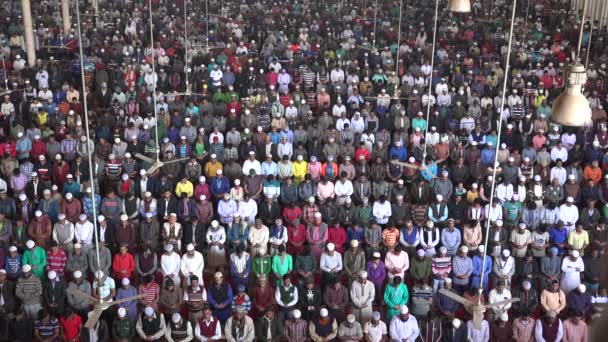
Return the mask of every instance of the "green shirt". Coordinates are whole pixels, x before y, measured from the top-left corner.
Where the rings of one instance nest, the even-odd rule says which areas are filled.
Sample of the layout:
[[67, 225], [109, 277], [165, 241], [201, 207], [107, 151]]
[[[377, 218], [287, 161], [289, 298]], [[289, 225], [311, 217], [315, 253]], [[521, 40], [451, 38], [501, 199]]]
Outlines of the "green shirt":
[[259, 257], [255, 257], [253, 261], [252, 267], [253, 273], [257, 276], [261, 275], [259, 274], [263, 274], [267, 277], [271, 270], [271, 257], [267, 255], [261, 258]]
[[272, 270], [277, 276], [276, 281], [278, 286], [282, 281], [282, 276], [292, 271], [293, 269], [293, 265], [292, 256], [286, 253], [284, 256], [284, 260], [285, 261], [281, 262], [281, 256], [278, 254], [275, 255], [272, 260]]
[[431, 259], [426, 257], [421, 260], [417, 257], [411, 258], [409, 271], [411, 276], [416, 280], [423, 279], [428, 279], [431, 274]]
[[420, 131], [425, 131], [426, 129], [427, 124], [425, 120], [421, 118], [414, 118], [412, 121], [411, 126], [414, 131], [416, 128], [420, 128]]
[[44, 279], [45, 273], [45, 267], [47, 263], [46, 256], [46, 252], [40, 246], [35, 246], [33, 251], [28, 249], [24, 252], [22, 260], [22, 265], [30, 264], [32, 268], [32, 273], [42, 280]]
[[395, 309], [395, 306], [400, 305], [406, 305], [409, 298], [409, 294], [407, 286], [402, 283], [395, 287], [391, 285], [387, 285], [384, 295], [384, 299], [386, 303], [387, 307], [387, 321], [390, 321], [393, 317], [399, 313], [399, 309]]
[[134, 337], [135, 333], [135, 327], [133, 323], [130, 319], [126, 318], [122, 320], [115, 319], [112, 324], [112, 335], [114, 339], [123, 339], [125, 338], [130, 340]]
[[512, 221], [516, 220], [518, 216], [521, 212], [522, 210], [522, 206], [521, 202], [517, 201], [509, 201], [511, 202], [506, 202], [504, 206], [507, 220]]

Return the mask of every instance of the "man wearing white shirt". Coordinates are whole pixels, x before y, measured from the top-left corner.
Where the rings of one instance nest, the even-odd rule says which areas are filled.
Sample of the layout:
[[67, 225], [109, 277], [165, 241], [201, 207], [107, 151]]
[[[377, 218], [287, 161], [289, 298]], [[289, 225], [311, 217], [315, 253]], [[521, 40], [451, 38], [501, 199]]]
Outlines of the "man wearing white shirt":
[[186, 285], [189, 286], [190, 281], [190, 277], [193, 275], [197, 276], [202, 282], [203, 278], [204, 260], [203, 256], [200, 252], [196, 251], [193, 244], [188, 244], [186, 248], [187, 252], [182, 256], [180, 268], [186, 282]]
[[255, 153], [254, 151], [250, 151], [248, 155], [248, 159], [244, 161], [242, 168], [242, 171], [243, 175], [249, 175], [251, 169], [255, 170], [255, 174], [259, 175], [260, 173], [261, 175], [261, 165], [259, 161], [255, 159]]
[[[545, 317], [541, 318], [536, 321], [535, 330], [535, 336], [537, 342], [545, 342], [562, 341], [563, 333], [563, 326], [561, 320], [557, 317], [557, 313], [554, 311], [550, 311], [545, 314]], [[551, 340], [547, 340], [545, 337], [549, 334], [555, 335], [555, 338]], [[552, 334], [548, 331], [556, 331], [556, 333]], [[544, 329], [547, 329], [548, 334], [545, 333]], [[557, 324], [557, 329], [555, 329], [555, 324]]]
[[242, 200], [238, 202], [238, 209], [237, 211], [241, 218], [248, 222], [249, 224], [253, 224], [257, 215], [258, 209], [257, 202], [251, 198], [247, 194]]
[[561, 160], [562, 162], [566, 162], [568, 158], [568, 151], [563, 145], [561, 141], [558, 141], [557, 145], [551, 149], [551, 159], [553, 162], [557, 162], [557, 160]]
[[351, 181], [346, 178], [347, 174], [343, 171], [340, 175], [340, 180], [335, 183], [334, 192], [337, 198], [337, 205], [344, 205], [347, 201], [351, 199], [350, 195], [352, 195], [354, 191], [353, 186]]
[[376, 311], [372, 315], [372, 320], [364, 324], [363, 330], [366, 341], [376, 342], [380, 342], [387, 339], [388, 332], [386, 324], [380, 320], [381, 317], [380, 312]]
[[85, 255], [92, 246], [93, 233], [94, 227], [92, 222], [88, 221], [86, 214], [82, 214], [79, 217], [79, 221], [75, 225], [75, 232], [74, 230], [75, 237], [78, 243], [82, 244], [82, 251]]
[[557, 159], [556, 165], [552, 168], [551, 167], [550, 176], [550, 180], [553, 181], [553, 179], [557, 179], [559, 183], [560, 186], [563, 186], [566, 181], [567, 177], [567, 172], [565, 168], [563, 168], [561, 159]]
[[497, 283], [502, 280], [505, 282], [506, 286], [511, 286], [511, 279], [515, 272], [515, 264], [514, 259], [511, 255], [511, 252], [507, 249], [503, 249], [500, 256], [495, 257], [493, 264], [493, 275], [495, 278]]
[[336, 117], [340, 117], [344, 114], [346, 114], [346, 108], [342, 102], [341, 98], [338, 98], [336, 104], [335, 103], [332, 109], [332, 116]]
[[384, 195], [382, 195], [379, 200], [374, 202], [372, 210], [372, 215], [376, 218], [376, 222], [380, 225], [387, 225], [388, 221], [392, 214], [391, 204], [387, 201]]
[[163, 278], [168, 277], [172, 278], [176, 287], [180, 287], [180, 276], [179, 276], [181, 260], [179, 255], [173, 251], [173, 244], [165, 244], [165, 253], [161, 257], [160, 265]]
[[491, 223], [494, 223], [499, 220], [502, 220], [503, 214], [503, 209], [501, 205], [495, 201], [494, 200], [491, 207], [490, 204], [486, 204], [485, 209], [486, 218], [490, 220]]
[[574, 197], [567, 197], [566, 202], [559, 207], [559, 220], [564, 221], [564, 226], [569, 233], [575, 229], [575, 225], [579, 218], [579, 212], [578, 208], [574, 204]]
[[488, 342], [490, 338], [489, 324], [487, 320], [482, 320], [480, 329], [475, 329], [474, 324], [472, 319], [467, 322], [467, 341], [484, 342]]
[[326, 245], [326, 251], [322, 253], [320, 260], [320, 268], [322, 272], [322, 283], [324, 288], [328, 284], [332, 284], [334, 280], [338, 279], [339, 275], [343, 268], [342, 258], [341, 254], [335, 251], [335, 245], [331, 242]]
[[567, 132], [562, 135], [561, 141], [566, 150], [571, 150], [569, 149], [573, 148], [576, 143], [576, 135], [572, 132]]
[[48, 80], [49, 76], [47, 71], [44, 69], [42, 69], [37, 72], [35, 77], [38, 83], [38, 87], [41, 88], [48, 88]]
[[505, 202], [510, 201], [513, 195], [513, 186], [511, 183], [501, 182], [496, 188], [496, 196], [500, 203], [500, 204], [504, 204]]
[[390, 338], [394, 341], [398, 341], [415, 342], [420, 335], [420, 331], [417, 320], [414, 316], [409, 314], [409, 308], [405, 305], [400, 305], [400, 315], [393, 317], [390, 323]]

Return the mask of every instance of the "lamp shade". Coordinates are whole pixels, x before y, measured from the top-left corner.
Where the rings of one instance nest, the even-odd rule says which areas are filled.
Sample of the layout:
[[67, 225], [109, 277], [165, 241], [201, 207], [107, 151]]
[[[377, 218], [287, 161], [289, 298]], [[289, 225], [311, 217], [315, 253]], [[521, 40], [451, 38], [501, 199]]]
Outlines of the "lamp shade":
[[470, 0], [449, 0], [448, 6], [448, 10], [454, 12], [464, 13], [468, 13], [471, 12], [471, 5]]
[[588, 100], [582, 93], [582, 87], [585, 83], [587, 79], [586, 71], [584, 66], [579, 63], [569, 68], [566, 87], [564, 92], [554, 101], [552, 109], [551, 120], [561, 125], [570, 126], [575, 126], [580, 127], [591, 123], [591, 109]]

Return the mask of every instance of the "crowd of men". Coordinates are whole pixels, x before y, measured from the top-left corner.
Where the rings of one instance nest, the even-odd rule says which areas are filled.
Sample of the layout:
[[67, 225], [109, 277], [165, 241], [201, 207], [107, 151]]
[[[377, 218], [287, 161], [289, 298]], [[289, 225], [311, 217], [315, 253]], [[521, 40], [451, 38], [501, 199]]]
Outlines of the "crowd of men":
[[[588, 61], [585, 92], [593, 113], [593, 124], [576, 128], [551, 123], [552, 103], [565, 89], [567, 67], [575, 62], [582, 14], [563, 0], [518, 1], [509, 69], [505, 72], [512, 0], [472, 0], [472, 13], [450, 13], [441, 0], [436, 33], [433, 25], [434, 1], [367, 1], [211, 2], [98, 0], [99, 8], [81, 5], [84, 72], [87, 91], [83, 92], [77, 28], [64, 33], [60, 7], [55, 1], [31, 1], [37, 64], [28, 66], [20, 1], [6, 1], [0, 10], [0, 79], [6, 87], [0, 110], [0, 340], [33, 341], [211, 341], [456, 341], [588, 341], [588, 323], [597, 318], [608, 299], [600, 273], [608, 236], [608, 127], [606, 123], [607, 29], [592, 21], [583, 26], [581, 62]], [[470, 311], [440, 289], [459, 294], [473, 303], [490, 304], [517, 297], [519, 302], [488, 307], [480, 327], [475, 326]], [[107, 308], [92, 328], [84, 328], [95, 302], [137, 297]], [[152, 8], [153, 42], [150, 33], [149, 4]]]

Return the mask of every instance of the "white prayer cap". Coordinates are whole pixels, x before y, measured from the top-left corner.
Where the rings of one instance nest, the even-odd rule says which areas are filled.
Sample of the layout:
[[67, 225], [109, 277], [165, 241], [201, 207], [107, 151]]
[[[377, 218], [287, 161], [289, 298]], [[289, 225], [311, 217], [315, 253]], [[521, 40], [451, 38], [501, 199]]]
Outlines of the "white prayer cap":
[[319, 212], [315, 212], [314, 217], [317, 218], [321, 218], [322, 216], [323, 215]]
[[359, 272], [359, 276], [362, 278], [367, 278], [368, 274], [367, 271], [362, 270], [362, 271]]
[[65, 196], [66, 199], [69, 200], [73, 198], [73, 194], [68, 192]]
[[124, 287], [125, 286], [130, 284], [130, 282], [129, 278], [126, 278], [126, 277], [122, 279], [121, 283]]
[[128, 174], [123, 174], [121, 177], [122, 180], [128, 180], [129, 177]]
[[103, 222], [105, 221], [105, 217], [103, 215], [99, 215], [98, 218], [98, 222]]
[[447, 253], [447, 248], [444, 246], [443, 246], [439, 248], [439, 252], [444, 254]]
[[572, 250], [570, 253], [571, 256], [575, 258], [578, 258], [580, 255], [579, 251], [575, 250]]
[[297, 319], [301, 317], [301, 313], [300, 310], [296, 309], [292, 311], [292, 316]]
[[503, 221], [501, 220], [496, 220], [496, 226], [501, 227], [503, 226]]
[[529, 290], [531, 288], [531, 284], [528, 280], [524, 280], [522, 284], [524, 289]]
[[164, 248], [165, 250], [165, 251], [169, 252], [173, 251], [173, 245], [171, 244], [166, 244]]
[[355, 322], [355, 316], [353, 314], [349, 314], [347, 317], [347, 322], [352, 324], [353, 323]]
[[452, 323], [452, 326], [457, 329], [461, 326], [461, 321], [459, 319], [455, 318], [454, 318], [451, 323]]
[[76, 278], [81, 278], [82, 276], [82, 272], [78, 270], [73, 272], [73, 277]]
[[434, 223], [432, 221], [428, 220], [426, 223], [426, 225], [428, 228], [432, 228], [434, 227]]
[[568, 196], [566, 200], [568, 203], [572, 203], [574, 202], [574, 198], [570, 196]]
[[372, 315], [372, 319], [375, 320], [380, 320], [381, 316], [380, 312], [376, 311], [374, 311]]
[[400, 314], [408, 314], [409, 312], [409, 307], [408, 309], [407, 305], [401, 305], [399, 310]]
[[204, 195], [200, 195], [199, 198], [200, 201], [205, 201], [206, 199], [206, 195], [202, 194]]
[[508, 156], [508, 161], [510, 162], [514, 162], [515, 160], [515, 158], [510, 156], [509, 158]]
[[540, 181], [541, 179], [542, 178], [538, 175], [535, 175], [534, 177], [534, 181]]
[[146, 218], [151, 218], [153, 217], [153, 213], [152, 212], [148, 212], [145, 214]]
[[581, 293], [585, 293], [586, 289], [586, 285], [582, 284], [581, 283], [578, 287], [578, 291]]
[[69, 174], [65, 177], [68, 178], [73, 178], [73, 175], [71, 174]]
[[326, 246], [328, 251], [333, 251], [335, 250], [335, 246], [334, 244], [330, 242], [331, 243], [326, 244], [328, 245]]
[[359, 245], [359, 241], [355, 239], [352, 239], [350, 243], [351, 247], [358, 247]]
[[464, 253], [468, 253], [469, 250], [468, 247], [463, 245], [463, 246], [460, 247], [460, 251]]
[[512, 198], [514, 201], [518, 201], [519, 200], [519, 196], [518, 194], [514, 194], [513, 193]]
[[172, 321], [173, 323], [177, 323], [180, 322], [181, 318], [181, 315], [180, 314], [176, 312], [177, 313], [173, 313], [172, 317]]
[[597, 147], [598, 146], [600, 145], [599, 141], [595, 140], [593, 142], [593, 146]]
[[25, 193], [21, 193], [23, 194], [20, 194], [18, 198], [19, 198], [20, 201], [25, 201], [27, 199], [27, 195]]
[[151, 317], [154, 315], [154, 309], [151, 307], [149, 306], [145, 308], [144, 312], [146, 316]]
[[569, 174], [571, 175], [568, 175], [568, 179], [571, 180], [575, 180], [576, 178], [577, 177], [573, 174]]
[[452, 279], [450, 278], [444, 278], [444, 282], [447, 283], [452, 283]]
[[9, 248], [9, 252], [15, 252], [17, 251], [17, 247], [15, 246], [10, 246]]
[[188, 244], [186, 248], [188, 252], [189, 251], [193, 251], [195, 248], [193, 244], [191, 243], [189, 244]]
[[441, 201], [443, 200], [443, 196], [440, 194], [436, 195], [436, 197], [437, 201]]
[[519, 223], [518, 227], [521, 229], [525, 229], [526, 228], [526, 224], [524, 222], [520, 222], [522, 223]]
[[474, 189], [477, 189], [478, 188], [478, 184], [476, 183], [474, 183], [470, 186]]
[[118, 309], [118, 316], [122, 318], [126, 316], [126, 309], [123, 307], [122, 307]]
[[418, 249], [417, 251], [417, 255], [421, 257], [425, 255], [425, 251], [422, 249]]
[[312, 196], [311, 195], [308, 199], [309, 204], [310, 203], [314, 203], [315, 202], [315, 198]]
[[75, 248], [82, 248], [82, 245], [80, 243], [76, 243], [72, 246]]
[[104, 272], [100, 270], [99, 270], [95, 272], [95, 276], [98, 280], [99, 279], [103, 278], [104, 274]]
[[146, 170], [145, 169], [141, 169], [139, 172], [140, 176], [142, 176], [146, 174]]
[[206, 177], [204, 176], [200, 176], [199, 178], [199, 182], [201, 183], [206, 181]]
[[42, 212], [40, 210], [36, 210], [35, 212], [35, 216], [37, 217], [41, 217], [42, 216]]
[[47, 275], [48, 279], [52, 280], [56, 278], [57, 277], [57, 273], [54, 271], [52, 270], [47, 273]]
[[217, 228], [219, 226], [219, 222], [217, 220], [213, 220], [211, 223], [211, 225], [213, 228]]
[[32, 269], [31, 265], [27, 264], [22, 266], [22, 272], [26, 273], [31, 271]]
[[122, 221], [126, 221], [128, 220], [128, 216], [124, 214], [120, 216], [120, 220]]
[[59, 214], [58, 215], [58, 219], [61, 220], [65, 219], [66, 215], [65, 217], [65, 214], [61, 213]]
[[223, 174], [223, 170], [222, 169], [218, 169], [216, 172], [217, 175], [222, 175]]
[[485, 246], [483, 245], [479, 245], [478, 248], [479, 252], [482, 253], [485, 251]]
[[511, 253], [510, 250], [506, 249], [505, 248], [502, 252], [502, 255], [505, 257], [510, 257]]
[[328, 315], [329, 314], [327, 309], [326, 308], [322, 308], [320, 311], [320, 316], [323, 317], [327, 317]]
[[372, 258], [380, 258], [381, 256], [382, 255], [378, 252], [374, 252], [372, 256], [374, 257]]
[[28, 240], [26, 243], [26, 247], [32, 249], [30, 248], [34, 248], [35, 244], [36, 243], [32, 240]]
[[507, 313], [505, 312], [503, 312], [499, 317], [501, 321], [506, 322], [507, 322], [509, 318]]

